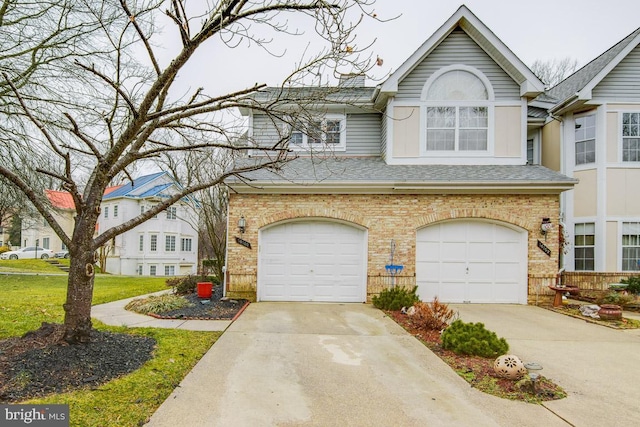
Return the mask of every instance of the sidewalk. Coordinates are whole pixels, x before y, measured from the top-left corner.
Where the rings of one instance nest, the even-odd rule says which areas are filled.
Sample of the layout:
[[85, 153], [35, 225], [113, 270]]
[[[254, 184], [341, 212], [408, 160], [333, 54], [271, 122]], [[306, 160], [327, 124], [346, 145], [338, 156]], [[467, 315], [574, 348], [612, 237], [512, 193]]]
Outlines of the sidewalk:
[[140, 327], [163, 328], [170, 328], [197, 331], [225, 331], [233, 320], [192, 320], [170, 319], [158, 319], [129, 311], [124, 308], [130, 301], [146, 297], [152, 295], [160, 295], [171, 291], [161, 291], [152, 294], [134, 297], [126, 299], [98, 305], [92, 307], [92, 317], [108, 325], [115, 326]]

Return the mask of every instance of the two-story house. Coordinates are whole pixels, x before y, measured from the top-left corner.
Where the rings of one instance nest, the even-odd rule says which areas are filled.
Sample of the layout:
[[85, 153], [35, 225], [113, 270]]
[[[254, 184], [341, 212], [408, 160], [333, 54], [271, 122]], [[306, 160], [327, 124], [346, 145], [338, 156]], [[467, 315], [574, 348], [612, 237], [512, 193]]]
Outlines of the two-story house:
[[[534, 303], [550, 294], [547, 286], [555, 283], [558, 274], [560, 194], [573, 188], [577, 180], [532, 162], [540, 156], [541, 136], [546, 110], [532, 101], [544, 92], [544, 84], [464, 5], [383, 83], [376, 87], [358, 87], [358, 77], [346, 79], [340, 92], [313, 104], [318, 115], [309, 123], [292, 128], [288, 147], [299, 155], [276, 173], [265, 169], [228, 179], [229, 196], [226, 292], [263, 301], [307, 301], [364, 302], [390, 283], [417, 285], [420, 297], [427, 302], [437, 296], [444, 302], [498, 303]], [[256, 110], [245, 110], [250, 122], [249, 139], [257, 144], [273, 145], [283, 126]], [[308, 88], [287, 88], [303, 98]], [[261, 95], [266, 101], [278, 91], [272, 88]], [[259, 162], [259, 152], [241, 162]]]
[[564, 266], [567, 271], [565, 281], [587, 287], [602, 288], [640, 270], [640, 198], [633, 192], [640, 180], [640, 28], [544, 94], [539, 100], [548, 110], [548, 116], [542, 130], [543, 152], [543, 164], [579, 180], [574, 190], [562, 195], [563, 217], [568, 244]]
[[[22, 245], [22, 247], [33, 246], [37, 246], [57, 252], [68, 249], [42, 216], [38, 215], [34, 217], [25, 217], [22, 219], [21, 236], [22, 242], [11, 242], [15, 245]], [[51, 205], [52, 209], [51, 213], [64, 231], [70, 236], [74, 228], [75, 208], [75, 204], [70, 193], [64, 191], [48, 190], [44, 191]]]
[[[106, 272], [113, 274], [157, 276], [169, 276], [195, 274], [198, 266], [198, 236], [197, 232], [198, 220], [195, 204], [185, 200], [174, 204], [161, 213], [130, 230], [114, 238], [110, 244], [106, 246]], [[139, 215], [175, 192], [178, 185], [167, 172], [159, 172], [137, 178], [130, 183], [117, 187], [105, 195], [101, 204], [101, 213], [97, 226], [97, 233], [125, 222]]]

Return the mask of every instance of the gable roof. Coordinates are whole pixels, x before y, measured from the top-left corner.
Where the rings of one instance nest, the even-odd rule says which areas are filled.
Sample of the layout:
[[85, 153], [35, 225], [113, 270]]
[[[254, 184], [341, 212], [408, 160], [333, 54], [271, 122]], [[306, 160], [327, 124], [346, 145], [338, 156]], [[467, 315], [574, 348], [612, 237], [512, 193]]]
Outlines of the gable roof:
[[[235, 191], [243, 193], [288, 193], [292, 194], [309, 193], [373, 193], [377, 194], [400, 193], [408, 194], [427, 193], [489, 193], [556, 193], [573, 188], [578, 181], [542, 166], [527, 165], [523, 166], [505, 165], [388, 165], [382, 158], [338, 158], [332, 157], [297, 158], [287, 163], [277, 172], [265, 168], [227, 178], [225, 182]], [[236, 166], [252, 165], [261, 161], [254, 159], [238, 159]]]
[[165, 176], [169, 177], [167, 172], [159, 172], [153, 174], [142, 176], [127, 184], [123, 184], [107, 194], [104, 195], [103, 200], [106, 200], [118, 198], [145, 198], [157, 196], [161, 197], [163, 196], [162, 191], [174, 184], [174, 182], [167, 183], [165, 179], [161, 180], [155, 185], [150, 185], [156, 180]]
[[54, 208], [62, 209], [75, 210], [75, 204], [73, 199], [70, 193], [65, 191], [45, 190], [45, 194], [51, 203]]
[[520, 96], [535, 97], [544, 91], [544, 85], [526, 65], [483, 23], [465, 6], [463, 5], [393, 73], [389, 77], [380, 87], [381, 100], [375, 104], [380, 105], [386, 98], [396, 93], [398, 89], [398, 84], [440, 44], [452, 32], [459, 27], [481, 47], [512, 79], [520, 85]]
[[616, 66], [640, 43], [640, 27], [622, 40], [599, 56], [546, 92], [545, 97], [553, 99], [557, 104], [549, 111], [556, 113], [578, 103], [584, 103], [584, 101], [591, 99], [591, 92], [595, 86], [603, 80], [609, 73]]

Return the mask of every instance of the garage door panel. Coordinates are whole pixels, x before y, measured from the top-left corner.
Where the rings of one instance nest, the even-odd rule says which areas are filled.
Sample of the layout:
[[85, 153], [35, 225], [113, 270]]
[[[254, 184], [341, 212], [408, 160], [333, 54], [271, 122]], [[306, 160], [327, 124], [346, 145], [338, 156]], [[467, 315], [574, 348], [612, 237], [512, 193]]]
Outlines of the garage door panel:
[[302, 221], [283, 224], [269, 228], [261, 232], [259, 246], [260, 251], [258, 289], [258, 296], [261, 300], [302, 301], [364, 302], [366, 296], [366, 233], [362, 230], [344, 224], [324, 221]]
[[461, 219], [431, 226], [418, 230], [416, 238], [416, 280], [419, 287], [418, 293], [423, 300], [430, 300], [437, 295], [443, 302], [474, 302], [478, 303], [493, 302], [526, 303], [526, 295], [527, 233], [489, 221], [469, 220]]

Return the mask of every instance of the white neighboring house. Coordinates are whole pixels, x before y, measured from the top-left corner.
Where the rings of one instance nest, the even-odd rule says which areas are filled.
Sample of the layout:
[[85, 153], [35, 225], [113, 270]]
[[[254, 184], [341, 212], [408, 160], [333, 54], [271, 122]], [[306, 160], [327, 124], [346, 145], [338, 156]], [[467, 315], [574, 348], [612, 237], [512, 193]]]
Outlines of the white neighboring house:
[[[107, 248], [106, 272], [113, 274], [156, 276], [169, 276], [193, 274], [197, 273], [198, 255], [197, 213], [193, 205], [185, 202], [177, 202], [165, 211], [132, 229], [114, 238]], [[128, 221], [154, 206], [178, 189], [178, 185], [166, 171], [136, 178], [132, 183], [123, 185], [106, 194], [101, 204], [101, 212], [97, 227], [97, 233]]]
[[[57, 252], [68, 249], [42, 216], [41, 215], [31, 218], [25, 217], [22, 222], [21, 233], [21, 242], [11, 242], [13, 246], [20, 245], [17, 247], [37, 246]], [[75, 205], [71, 194], [65, 191], [45, 190], [46, 195], [50, 202], [53, 208], [52, 214], [56, 219], [64, 231], [69, 235], [73, 234], [75, 211]]]

